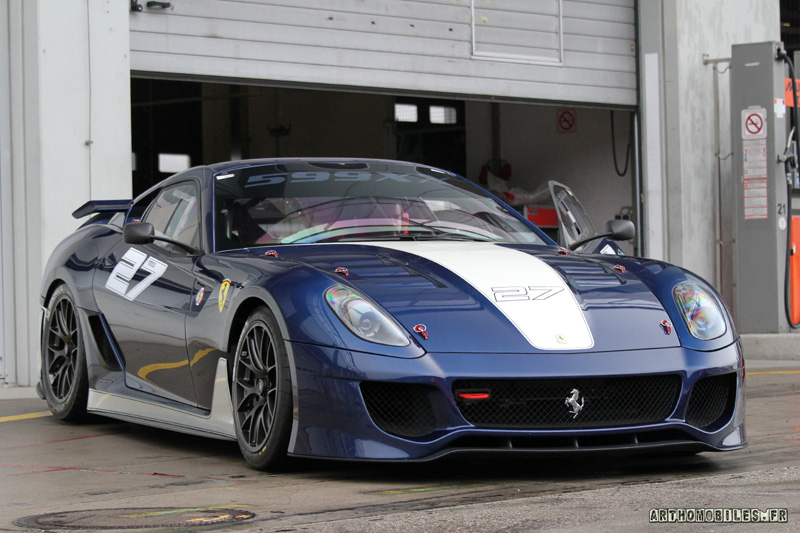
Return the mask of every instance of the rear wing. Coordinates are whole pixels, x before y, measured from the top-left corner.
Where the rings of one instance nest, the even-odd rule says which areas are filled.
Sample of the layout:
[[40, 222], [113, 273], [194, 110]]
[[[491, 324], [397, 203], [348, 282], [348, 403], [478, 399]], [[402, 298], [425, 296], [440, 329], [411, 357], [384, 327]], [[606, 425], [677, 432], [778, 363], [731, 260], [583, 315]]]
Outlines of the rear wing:
[[86, 203], [72, 213], [73, 218], [79, 219], [91, 215], [96, 215], [82, 224], [82, 227], [87, 225], [108, 223], [117, 213], [124, 213], [128, 211], [132, 203], [132, 200], [94, 200]]
[[113, 215], [114, 213], [127, 211], [131, 207], [132, 200], [94, 200], [86, 203], [73, 212], [72, 216], [77, 219], [82, 218], [91, 214], [100, 213], [109, 213]]

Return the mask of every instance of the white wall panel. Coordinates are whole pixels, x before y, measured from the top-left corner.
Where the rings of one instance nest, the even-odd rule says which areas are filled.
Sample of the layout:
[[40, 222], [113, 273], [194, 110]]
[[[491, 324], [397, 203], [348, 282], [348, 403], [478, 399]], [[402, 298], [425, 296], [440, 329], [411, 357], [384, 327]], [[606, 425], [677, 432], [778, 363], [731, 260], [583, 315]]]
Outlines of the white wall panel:
[[[13, 235], [13, 189], [11, 159], [12, 148], [11, 137], [11, 77], [13, 73], [11, 69], [11, 59], [9, 47], [11, 38], [0, 39], [0, 82], [0, 289], [5, 297], [0, 300], [0, 371], [0, 385], [7, 383], [15, 362], [14, 280]], [[11, 23], [7, 1], [0, 4], [0, 34], [11, 36]]]
[[[561, 101], [632, 106], [636, 104], [636, 81], [634, 0], [561, 0], [561, 19], [557, 0], [534, 2], [527, 0], [418, 0], [390, 1], [330, 0], [323, 3], [315, 0], [174, 0], [169, 10], [149, 9], [130, 15], [131, 70], [141, 74], [216, 78], [260, 83], [319, 84], [369, 90], [436, 92], [468, 96]], [[492, 23], [478, 30], [493, 43], [487, 52], [523, 56], [524, 61], [473, 55], [472, 1], [479, 16], [488, 18]]]
[[0, 277], [3, 297], [0, 330], [1, 361], [0, 384], [31, 386], [39, 380], [40, 302], [42, 273], [54, 247], [80, 224], [70, 216], [72, 211], [90, 199], [129, 198], [131, 194], [130, 145], [130, 75], [128, 65], [128, 4], [113, 0], [62, 1], [58, 0], [13, 0], [3, 5], [0, 29], [5, 41], [0, 48], [0, 87], [0, 247]]

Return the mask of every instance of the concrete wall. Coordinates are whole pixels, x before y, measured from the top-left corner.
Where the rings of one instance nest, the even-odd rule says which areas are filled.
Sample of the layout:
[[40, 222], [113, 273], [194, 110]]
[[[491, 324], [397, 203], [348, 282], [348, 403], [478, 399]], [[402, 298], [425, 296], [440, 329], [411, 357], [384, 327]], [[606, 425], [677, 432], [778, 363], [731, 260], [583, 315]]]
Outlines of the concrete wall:
[[[712, 3], [683, 0], [677, 4], [675, 15], [678, 30], [673, 50], [668, 47], [667, 54], [677, 57], [677, 91], [680, 96], [678, 124], [668, 123], [668, 143], [680, 152], [681, 158], [677, 165], [671, 165], [667, 174], [670, 185], [668, 196], [670, 218], [680, 219], [683, 230], [677, 235], [669, 234], [670, 259], [697, 272], [722, 288], [726, 288], [716, 272], [724, 268], [717, 257], [724, 252], [717, 244], [718, 213], [713, 200], [724, 201], [736, 188], [731, 166], [730, 113], [730, 72], [719, 75], [719, 118], [714, 113], [714, 75], [712, 65], [703, 65], [701, 54], [706, 54], [711, 58], [730, 57], [732, 45], [737, 44], [780, 40], [780, 2], [765, 2], [758, 0], [728, 0]], [[719, 119], [720, 143], [720, 156], [725, 159], [717, 163], [714, 124]], [[727, 65], [719, 65], [718, 70], [723, 71]], [[720, 246], [731, 246], [730, 240]]]
[[1, 223], [3, 267], [3, 343], [4, 375], [0, 377], [0, 382], [28, 384], [36, 370], [31, 367], [33, 358], [28, 356], [35, 333], [39, 274], [42, 266], [41, 247], [41, 210], [39, 186], [39, 114], [37, 22], [39, 3], [10, 0], [4, 6], [7, 15], [4, 35], [8, 36], [8, 61], [3, 66], [8, 69], [0, 79], [9, 84], [2, 103], [8, 122], [3, 125], [3, 161], [0, 177], [2, 181], [2, 214]]
[[[704, 64], [704, 58], [730, 58], [732, 44], [780, 40], [780, 20], [779, 3], [759, 0], [718, 0], [711, 2], [699, 2], [695, 0], [641, 0], [640, 5], [640, 55], [644, 64], [651, 58], [651, 71], [658, 81], [654, 92], [647, 94], [647, 65], [641, 67], [644, 96], [661, 100], [643, 118], [643, 130], [656, 134], [644, 139], [643, 151], [645, 188], [650, 194], [644, 201], [663, 205], [663, 220], [650, 220], [650, 228], [663, 223], [663, 238], [651, 233], [650, 254], [691, 269], [718, 286], [717, 204], [719, 175], [723, 188], [730, 188], [730, 165], [728, 159], [718, 163], [715, 129], [717, 123], [721, 133], [720, 152], [722, 159], [730, 154], [729, 77], [727, 72], [719, 75], [719, 115], [715, 114], [714, 66]], [[728, 66], [722, 62], [718, 67], [721, 73]], [[650, 213], [661, 210], [657, 205]], [[656, 122], [655, 132], [650, 128]]]
[[128, 3], [114, 0], [90, 0], [65, 2], [57, 0], [10, 0], [2, 5], [7, 11], [7, 19], [0, 19], [8, 30], [8, 65], [3, 64], [9, 81], [7, 96], [0, 92], [1, 104], [8, 109], [8, 142], [2, 141], [4, 156], [7, 148], [10, 155], [0, 170], [3, 189], [2, 235], [3, 283], [3, 355], [5, 370], [0, 382], [32, 386], [38, 379], [39, 325], [39, 297], [41, 276], [48, 257], [58, 242], [79, 225], [69, 214], [87, 200], [130, 196], [131, 184], [129, 43], [128, 38]]
[[[39, 99], [41, 155], [41, 189], [43, 234], [42, 253], [45, 261], [51, 251], [72, 229], [65, 221], [71, 220], [71, 212], [90, 199], [126, 198], [130, 196], [130, 79], [128, 63], [127, 9], [114, 0], [89, 0], [81, 2], [63, 2], [56, 0], [41, 0], [39, 15]], [[71, 31], [65, 34], [63, 27], [70, 27]]]
[[[0, 289], [4, 295], [13, 294], [14, 285], [13, 272], [14, 272], [12, 198], [13, 191], [11, 179], [11, 153], [12, 149], [11, 136], [11, 102], [12, 82], [11, 55], [12, 43], [19, 41], [19, 36], [11, 34], [11, 21], [14, 16], [7, 0], [0, 3], [0, 33], [8, 37], [0, 40], [0, 252]], [[1, 298], [0, 303], [0, 354], [0, 384], [4, 381], [5, 377], [14, 364], [14, 298]]]

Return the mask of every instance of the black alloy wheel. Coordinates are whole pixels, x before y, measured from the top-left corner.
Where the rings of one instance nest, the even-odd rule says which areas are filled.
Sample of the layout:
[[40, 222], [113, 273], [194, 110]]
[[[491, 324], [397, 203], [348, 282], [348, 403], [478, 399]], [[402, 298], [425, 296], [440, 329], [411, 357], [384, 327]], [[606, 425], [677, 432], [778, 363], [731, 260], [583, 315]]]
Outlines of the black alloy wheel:
[[265, 307], [259, 307], [251, 315], [245, 324], [237, 346], [233, 372], [232, 395], [237, 438], [241, 452], [249, 464], [259, 470], [278, 469], [288, 465], [287, 450], [291, 427], [292, 398], [291, 393], [291, 380], [285, 347], [274, 315]]
[[42, 368], [41, 372], [42, 386], [49, 408], [55, 417], [65, 421], [78, 421], [86, 418], [86, 407], [88, 395], [88, 379], [82, 333], [74, 298], [66, 285], [60, 285], [51, 296], [44, 323], [42, 342]]

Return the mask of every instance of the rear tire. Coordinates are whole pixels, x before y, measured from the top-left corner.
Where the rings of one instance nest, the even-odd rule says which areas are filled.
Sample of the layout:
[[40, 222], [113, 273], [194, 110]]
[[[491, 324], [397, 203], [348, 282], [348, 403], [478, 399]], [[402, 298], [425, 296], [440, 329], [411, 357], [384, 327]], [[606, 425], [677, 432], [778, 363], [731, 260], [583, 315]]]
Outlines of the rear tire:
[[41, 347], [42, 364], [41, 373], [42, 388], [50, 410], [57, 419], [70, 422], [77, 422], [87, 419], [88, 378], [85, 351], [80, 322], [75, 301], [68, 287], [62, 283], [54, 292], [48, 305], [42, 334]]
[[277, 320], [267, 307], [258, 307], [250, 316], [244, 326], [237, 345], [232, 376], [232, 398], [237, 439], [242, 455], [251, 466], [259, 470], [281, 470], [288, 466], [290, 459], [287, 454], [292, 422], [292, 385], [287, 353]]

